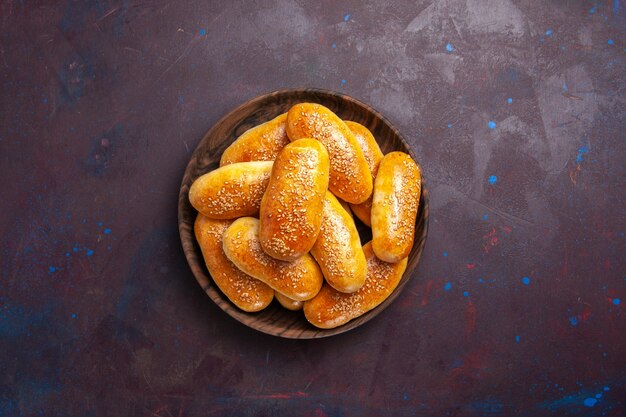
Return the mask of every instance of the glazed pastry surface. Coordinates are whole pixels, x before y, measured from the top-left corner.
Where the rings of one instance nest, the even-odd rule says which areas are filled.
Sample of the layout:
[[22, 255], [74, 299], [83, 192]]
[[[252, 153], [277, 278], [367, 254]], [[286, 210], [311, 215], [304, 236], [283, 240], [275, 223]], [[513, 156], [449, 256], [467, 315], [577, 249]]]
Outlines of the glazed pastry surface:
[[199, 213], [194, 224], [194, 232], [202, 253], [208, 270], [215, 283], [228, 299], [240, 309], [247, 312], [254, 312], [262, 310], [270, 304], [274, 296], [274, 291], [266, 284], [246, 274], [237, 268], [226, 256], [223, 251], [223, 243], [222, 239], [224, 231], [232, 224], [232, 220], [223, 220], [211, 219]]
[[280, 150], [290, 142], [285, 130], [287, 113], [285, 113], [269, 121], [248, 130], [239, 136], [229, 147], [224, 150], [220, 160], [220, 166], [226, 165], [238, 162], [259, 161], [274, 161]]
[[281, 261], [267, 255], [262, 249], [259, 239], [259, 220], [249, 217], [243, 217], [234, 221], [224, 234], [223, 241], [223, 248], [226, 255], [238, 268], [249, 275], [266, 283], [276, 291], [294, 300], [303, 301], [314, 297], [319, 291], [323, 282], [323, 277], [320, 268], [310, 254], [306, 254], [293, 261]]
[[256, 161], [230, 164], [212, 171], [197, 178], [190, 187], [189, 194], [190, 203], [198, 211], [208, 217], [216, 219], [233, 219], [243, 216], [256, 215], [259, 211], [262, 199], [270, 179], [273, 162], [269, 161]]
[[381, 160], [375, 182], [371, 216], [372, 222], [372, 247], [377, 256], [382, 260], [389, 262], [397, 262], [407, 257], [411, 250], [414, 241], [415, 225], [421, 189], [421, 174], [418, 166], [408, 154], [400, 152], [391, 152]]
[[321, 213], [329, 179], [329, 158], [325, 147], [316, 139], [301, 139], [291, 143], [283, 148], [274, 162], [268, 187], [261, 201], [259, 235], [261, 245], [265, 252], [274, 258], [287, 261], [296, 259], [310, 251], [319, 233], [322, 219]]
[[357, 291], [353, 293], [342, 293], [325, 284], [317, 295], [312, 299], [305, 302], [303, 308], [306, 319], [312, 324], [319, 328], [328, 329], [340, 326], [368, 312], [383, 302], [393, 291], [399, 283], [406, 268], [408, 260], [406, 258], [399, 262], [393, 264], [382, 261], [375, 255], [369, 242], [363, 248], [367, 262], [367, 275], [364, 285]]
[[350, 128], [335, 114], [329, 109], [319, 104], [307, 103], [302, 103], [293, 106], [288, 112], [286, 130], [290, 140], [294, 141], [303, 138], [313, 138], [319, 140], [327, 149], [330, 159], [330, 177], [329, 188], [333, 194], [349, 203], [358, 204], [366, 200], [372, 193], [373, 183], [371, 173], [360, 146]]

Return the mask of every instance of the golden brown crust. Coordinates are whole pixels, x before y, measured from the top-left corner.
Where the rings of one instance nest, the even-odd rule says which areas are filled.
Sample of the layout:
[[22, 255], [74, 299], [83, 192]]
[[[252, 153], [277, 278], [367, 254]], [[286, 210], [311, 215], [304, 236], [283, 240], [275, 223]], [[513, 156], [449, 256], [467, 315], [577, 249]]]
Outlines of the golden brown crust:
[[248, 130], [241, 135], [223, 152], [220, 162], [220, 166], [226, 165], [238, 162], [257, 161], [273, 161], [276, 157], [282, 148], [290, 142], [285, 130], [287, 114], [285, 113], [273, 119]]
[[[384, 156], [376, 140], [370, 131], [364, 126], [356, 122], [350, 121], [345, 121], [346, 124], [354, 134], [363, 152], [373, 178], [375, 179], [378, 169], [379, 164]], [[351, 204], [351, 208], [355, 215], [365, 224], [371, 228], [371, 208], [373, 195], [370, 195], [367, 200], [359, 204]]]
[[371, 173], [375, 173], [377, 172], [380, 161], [384, 156], [376, 140], [370, 130], [361, 124], [353, 121], [344, 121], [353, 133], [363, 152], [363, 154], [368, 164]]
[[256, 312], [262, 310], [270, 304], [274, 296], [274, 291], [266, 284], [246, 274], [237, 268], [224, 254], [222, 238], [224, 232], [233, 221], [211, 219], [199, 213], [194, 224], [194, 231], [208, 270], [214, 282], [226, 297], [241, 310], [248, 312]]
[[293, 106], [288, 112], [286, 130], [290, 140], [294, 141], [303, 138], [313, 138], [322, 142], [328, 151], [330, 158], [330, 178], [329, 189], [338, 197], [350, 203], [357, 204], [363, 202], [371, 195], [373, 187], [372, 176], [362, 151], [353, 133], [343, 121], [329, 109], [319, 104], [307, 103], [302, 103]]
[[367, 275], [364, 286], [353, 294], [342, 293], [325, 284], [317, 295], [312, 299], [304, 303], [304, 315], [310, 323], [319, 328], [328, 329], [340, 326], [362, 315], [376, 307], [386, 299], [398, 285], [407, 266], [407, 259], [393, 264], [382, 261], [374, 255], [370, 242], [362, 247], [367, 261]]
[[294, 260], [308, 252], [315, 242], [321, 226], [321, 218], [320, 214], [329, 179], [329, 159], [326, 149], [319, 141], [312, 139], [301, 139], [291, 143], [283, 148], [275, 160], [267, 190], [261, 202], [260, 215], [260, 229], [259, 236], [262, 247], [266, 253], [275, 258], [286, 261]]
[[387, 262], [397, 262], [407, 257], [413, 245], [416, 219], [421, 189], [421, 176], [419, 168], [409, 155], [401, 152], [393, 152], [386, 155], [380, 163], [375, 182], [372, 210], [372, 246], [374, 251], [379, 258]]
[[350, 293], [356, 291], [363, 286], [367, 271], [366, 262], [357, 229], [352, 218], [345, 210], [332, 193], [328, 191], [323, 205], [321, 230], [315, 243], [311, 249], [311, 253], [320, 266], [327, 283], [340, 292]]
[[341, 205], [345, 211], [349, 214], [351, 218], [354, 218], [353, 214], [350, 208], [350, 204], [338, 198], [333, 194], [333, 195]]
[[297, 311], [302, 310], [303, 306], [303, 301], [299, 301], [291, 299], [288, 297], [284, 295], [277, 292], [276, 291], [275, 296], [276, 300], [285, 308], [292, 311]]
[[194, 181], [189, 191], [189, 200], [193, 207], [205, 216], [216, 219], [232, 219], [243, 216], [256, 215], [259, 211], [263, 195], [269, 182], [273, 162], [267, 161], [256, 161], [254, 162], [244, 162], [227, 165], [210, 172], [199, 177]]
[[310, 255], [306, 254], [293, 261], [287, 262], [278, 260], [267, 255], [261, 247], [259, 239], [259, 220], [249, 217], [243, 217], [234, 221], [224, 234], [223, 241], [223, 246], [226, 256], [241, 270], [249, 275], [266, 283], [276, 291], [294, 300], [303, 301], [314, 297], [319, 291], [323, 282], [323, 277], [318, 265]]

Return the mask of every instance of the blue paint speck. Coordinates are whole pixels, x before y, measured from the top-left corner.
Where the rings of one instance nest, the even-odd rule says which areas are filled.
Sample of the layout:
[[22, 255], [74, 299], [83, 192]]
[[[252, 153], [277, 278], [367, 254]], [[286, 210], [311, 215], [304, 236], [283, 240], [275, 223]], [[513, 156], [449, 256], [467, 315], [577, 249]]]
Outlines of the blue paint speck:
[[453, 362], [451, 364], [451, 368], [453, 368], [453, 369], [461, 367], [463, 364], [463, 360], [460, 358], [455, 358]]
[[104, 231], [105, 234], [109, 234], [111, 233], [111, 229], [109, 228], [105, 228]]
[[614, 40], [612, 39], [610, 39], [607, 41], [608, 45], [612, 45], [614, 44]]
[[491, 129], [495, 129], [496, 127], [497, 126], [495, 121], [489, 121], [488, 123], [488, 127]]
[[577, 317], [573, 316], [571, 316], [570, 318], [569, 316], [569, 321], [572, 326], [577, 326], [578, 322], [578, 321]]
[[490, 176], [489, 176], [488, 180], [489, 184], [493, 185], [494, 184], [497, 182], [497, 176], [493, 175], [492, 175]]
[[616, 305], [620, 305], [621, 301], [619, 298], [614, 298], [612, 301], [613, 304]]
[[444, 257], [447, 257], [448, 255], [448, 253], [444, 251], [443, 254]]
[[528, 277], [523, 277], [522, 279], [522, 283], [525, 285], [529, 285], [530, 283], [530, 278]]
[[520, 341], [520, 337], [521, 336], [517, 335], [515, 337], [516, 342], [519, 343]]
[[98, 226], [101, 227], [103, 226], [103, 222], [98, 222]]
[[484, 214], [486, 215], [483, 215], [482, 219], [485, 221], [488, 220], [489, 217], [488, 214]]
[[610, 388], [607, 386], [606, 386], [602, 388], [604, 389], [602, 390], [606, 391], [610, 391]]
[[71, 316], [71, 318], [76, 319], [77, 318], [77, 314], [76, 313], [72, 313]]
[[593, 6], [593, 7], [589, 9], [589, 14], [594, 14], [596, 10], [596, 6]]
[[619, 0], [614, 0], [613, 3], [613, 13], [616, 14], [618, 12], [619, 8]]
[[482, 283], [484, 283], [484, 279], [483, 278], [479, 278], [479, 282]]
[[596, 399], [600, 399], [602, 396], [602, 394], [600, 393], [598, 394], [596, 394], [595, 397]]
[[448, 124], [447, 127], [450, 128], [452, 127], [452, 124]]
[[597, 402], [598, 401], [594, 398], [586, 398], [583, 403], [585, 406], [589, 407], [593, 407]]
[[345, 14], [343, 18], [344, 22], [348, 22], [351, 16], [350, 14]]
[[90, 249], [88, 249], [86, 253], [87, 256], [92, 256], [94, 253], [94, 251]]
[[587, 145], [586, 144], [582, 146], [578, 149], [578, 151], [576, 161], [578, 163], [582, 162], [583, 158], [583, 155], [588, 153], [589, 151], [589, 149]]
[[346, 84], [347, 81], [344, 79], [342, 79], [341, 82], [341, 84]]
[[444, 286], [444, 290], [447, 291], [449, 291], [450, 290], [452, 286], [451, 282], [447, 282]]
[[206, 33], [206, 29], [201, 29], [200, 28], [199, 33], [201, 36], [205, 36], [207, 32]]
[[178, 101], [180, 104], [184, 103], [184, 95], [179, 95], [178, 97]]
[[408, 394], [406, 393], [404, 393], [403, 398], [405, 401], [408, 400]]
[[53, 266], [49, 266], [48, 271], [49, 269], [49, 273], [53, 273], [57, 271], [58, 269], [58, 268]]
[[336, 43], [334, 43], [330, 46], [334, 49], [337, 47]]
[[454, 51], [454, 48], [452, 44], [451, 43], [447, 43], [445, 48], [446, 48], [447, 51], [450, 52]]
[[545, 33], [546, 36], [552, 36], [553, 32], [553, 30], [552, 29], [548, 29]]
[[468, 297], [469, 296], [469, 292], [468, 291], [464, 291], [463, 294], [464, 297]]
[[68, 252], [66, 252], [65, 256], [68, 257], [70, 257], [70, 253]]
[[43, 103], [46, 104], [48, 103], [48, 100], [45, 96], [42, 100]]
[[565, 83], [563, 83], [562, 87], [562, 91], [565, 92], [569, 91], [567, 90], [569, 89], [567, 84]]
[[509, 97], [507, 100], [507, 103], [511, 104], [513, 101], [513, 99]]

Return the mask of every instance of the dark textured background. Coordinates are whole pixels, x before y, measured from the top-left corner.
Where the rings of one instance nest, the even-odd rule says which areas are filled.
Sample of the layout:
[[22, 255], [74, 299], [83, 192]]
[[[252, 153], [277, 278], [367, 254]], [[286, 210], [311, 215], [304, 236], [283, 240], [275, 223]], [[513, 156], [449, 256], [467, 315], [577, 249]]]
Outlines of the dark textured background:
[[[1, 1], [0, 235], [1, 245], [0, 318], [0, 416], [413, 416], [623, 416], [626, 412], [626, 287], [624, 261], [624, 83], [626, 5], [616, 1], [467, 0], [374, 2], [240, 1]], [[254, 332], [225, 315], [201, 292], [184, 259], [177, 231], [177, 192], [190, 153], [209, 127], [232, 108], [257, 95], [285, 87], [313, 87], [339, 90], [366, 102], [387, 116], [414, 145], [431, 191], [430, 234], [418, 272], [395, 303], [376, 319], [351, 333], [316, 341], [288, 341]]]

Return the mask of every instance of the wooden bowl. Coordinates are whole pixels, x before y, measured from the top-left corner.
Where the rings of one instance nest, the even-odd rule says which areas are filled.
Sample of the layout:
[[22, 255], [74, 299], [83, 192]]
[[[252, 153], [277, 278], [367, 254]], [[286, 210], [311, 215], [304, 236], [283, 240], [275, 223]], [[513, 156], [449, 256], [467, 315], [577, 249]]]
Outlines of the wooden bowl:
[[[242, 133], [287, 111], [292, 105], [302, 102], [315, 102], [328, 107], [343, 119], [359, 122], [372, 131], [384, 154], [396, 150], [407, 152], [417, 162], [417, 157], [401, 134], [382, 116], [370, 107], [351, 97], [335, 92], [312, 89], [278, 91], [258, 97], [243, 104], [226, 115], [209, 130], [197, 146], [185, 171], [179, 194], [178, 213], [179, 229], [184, 252], [196, 280], [212, 300], [229, 315], [249, 327], [268, 334], [293, 339], [308, 339], [326, 337], [348, 331], [364, 324], [382, 312], [398, 296], [409, 280], [413, 277], [425, 243], [428, 227], [428, 192], [422, 176], [422, 190], [416, 224], [415, 244], [410, 253], [406, 272], [394, 292], [378, 307], [340, 327], [328, 330], [318, 329], [307, 322], [302, 311], [294, 312], [286, 310], [274, 300], [265, 310], [255, 313], [247, 313], [240, 310], [227, 299], [213, 282], [204, 263], [202, 255], [194, 236], [194, 223], [197, 213], [189, 202], [188, 193], [192, 182], [201, 175], [217, 168], [223, 151]], [[357, 225], [363, 244], [371, 240], [371, 230], [357, 220]]]

